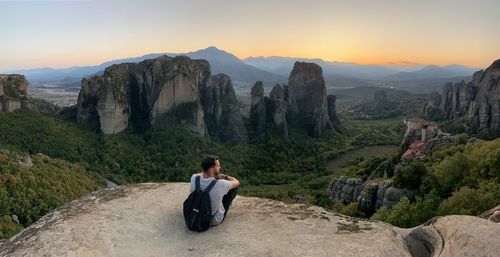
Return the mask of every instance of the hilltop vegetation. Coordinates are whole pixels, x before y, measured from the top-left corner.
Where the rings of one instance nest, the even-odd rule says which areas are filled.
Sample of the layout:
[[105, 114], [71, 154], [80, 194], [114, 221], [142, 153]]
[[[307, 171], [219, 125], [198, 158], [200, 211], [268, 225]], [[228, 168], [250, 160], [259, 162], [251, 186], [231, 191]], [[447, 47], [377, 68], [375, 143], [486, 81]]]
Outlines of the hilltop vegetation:
[[440, 215], [460, 214], [467, 215], [477, 215], [500, 204], [500, 138], [490, 141], [478, 141], [474, 143], [464, 144], [453, 147], [438, 149], [434, 150], [429, 158], [424, 161], [414, 161], [408, 166], [398, 171], [394, 177], [394, 184], [399, 187], [414, 189], [417, 193], [416, 201], [412, 203], [407, 198], [403, 198], [400, 202], [388, 210], [384, 208], [379, 209], [372, 218], [388, 222], [394, 225], [402, 227], [412, 227], [422, 223], [435, 216]]
[[[37, 154], [32, 156], [32, 160], [33, 166], [19, 164], [17, 159], [22, 158], [31, 158], [25, 155], [5, 150], [0, 151], [0, 238], [7, 238], [13, 235], [32, 223], [48, 212], [72, 200], [80, 197], [92, 191], [105, 186], [104, 180], [98, 175], [83, 168], [79, 164], [74, 164], [61, 160], [51, 158], [42, 154]], [[20, 224], [18, 224], [12, 219], [12, 215], [16, 215]]]
[[23, 109], [8, 113], [0, 113], [0, 148], [9, 148], [13, 150], [35, 154], [42, 153], [54, 158], [59, 158], [74, 162], [79, 162], [97, 159], [95, 155], [98, 142], [98, 137], [92, 132], [82, 129], [70, 122], [65, 122], [47, 115], [37, 112]]

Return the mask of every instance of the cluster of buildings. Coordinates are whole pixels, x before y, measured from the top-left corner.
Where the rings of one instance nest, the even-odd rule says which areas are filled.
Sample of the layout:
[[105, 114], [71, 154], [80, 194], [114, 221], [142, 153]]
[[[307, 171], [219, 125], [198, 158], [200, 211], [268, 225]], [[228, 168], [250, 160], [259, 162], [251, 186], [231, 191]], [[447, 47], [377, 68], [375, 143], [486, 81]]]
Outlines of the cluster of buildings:
[[418, 118], [408, 118], [404, 120], [404, 123], [407, 127], [402, 143], [407, 149], [401, 157], [402, 162], [407, 162], [415, 159], [420, 160], [424, 159], [430, 150], [428, 140], [433, 138], [443, 133], [439, 129], [437, 123]]

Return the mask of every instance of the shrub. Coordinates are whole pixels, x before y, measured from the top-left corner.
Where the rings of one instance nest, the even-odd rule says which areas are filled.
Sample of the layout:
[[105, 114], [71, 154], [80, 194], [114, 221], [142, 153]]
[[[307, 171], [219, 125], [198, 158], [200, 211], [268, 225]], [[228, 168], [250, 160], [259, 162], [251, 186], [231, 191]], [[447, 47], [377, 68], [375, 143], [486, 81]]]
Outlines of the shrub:
[[23, 227], [13, 222], [10, 216], [6, 215], [2, 215], [4, 216], [0, 216], [0, 239], [3, 238], [8, 238], [16, 234], [21, 231]]
[[365, 213], [360, 210], [357, 204], [358, 203], [351, 202], [353, 203], [350, 203], [346, 206], [342, 208], [342, 209], [340, 212], [341, 214], [353, 217], [366, 217]]
[[432, 190], [431, 192], [423, 197], [417, 197], [416, 202], [412, 204], [407, 197], [403, 197], [399, 202], [390, 209], [386, 209], [385, 207], [380, 208], [372, 217], [372, 219], [387, 222], [395, 226], [407, 228], [416, 226], [435, 216], [436, 216], [438, 206], [441, 200], [436, 190]]
[[423, 178], [427, 173], [427, 168], [421, 162], [417, 161], [412, 161], [409, 166], [404, 166], [395, 172], [394, 181], [394, 186], [401, 188], [408, 188], [414, 190], [419, 188]]
[[[467, 215], [478, 215], [487, 210], [499, 204], [500, 202], [500, 198], [497, 197], [500, 191], [497, 187], [500, 187], [497, 183], [489, 184], [483, 184], [479, 189], [475, 189], [471, 188], [465, 186], [460, 188], [458, 191], [454, 192], [452, 196], [442, 202], [439, 207], [439, 214], [442, 215], [456, 214]], [[485, 188], [489, 186], [495, 187], [497, 188]]]

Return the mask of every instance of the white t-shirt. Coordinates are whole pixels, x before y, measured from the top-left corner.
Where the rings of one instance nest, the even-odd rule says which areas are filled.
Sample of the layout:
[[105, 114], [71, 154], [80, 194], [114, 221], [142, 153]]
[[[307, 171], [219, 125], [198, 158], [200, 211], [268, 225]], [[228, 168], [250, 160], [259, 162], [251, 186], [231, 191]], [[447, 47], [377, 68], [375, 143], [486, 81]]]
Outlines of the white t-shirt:
[[[221, 223], [224, 217], [225, 210], [222, 203], [222, 199], [224, 195], [226, 195], [231, 188], [231, 182], [223, 179], [219, 179], [213, 187], [209, 193], [211, 201], [211, 206], [213, 218], [210, 225], [217, 225]], [[201, 190], [206, 189], [212, 180], [216, 180], [213, 177], [206, 179], [203, 178], [203, 176], [196, 174], [192, 174], [190, 181], [190, 187], [189, 194], [195, 190], [196, 186], [196, 177], [199, 176], [201, 177], [200, 182], [200, 186]]]

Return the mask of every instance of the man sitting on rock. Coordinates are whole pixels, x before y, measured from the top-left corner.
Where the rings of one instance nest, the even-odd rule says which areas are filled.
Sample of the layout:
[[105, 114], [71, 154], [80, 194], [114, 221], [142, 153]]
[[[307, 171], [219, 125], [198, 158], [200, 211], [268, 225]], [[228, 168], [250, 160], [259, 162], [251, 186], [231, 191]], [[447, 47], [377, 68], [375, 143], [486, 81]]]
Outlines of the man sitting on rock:
[[213, 155], [207, 155], [202, 159], [201, 166], [204, 171], [192, 175], [190, 181], [190, 189], [189, 193], [192, 193], [196, 188], [196, 177], [200, 176], [200, 189], [205, 190], [211, 182], [216, 179], [218, 180], [215, 185], [210, 191], [209, 194], [211, 202], [211, 208], [213, 217], [210, 225], [215, 226], [223, 222], [224, 219], [233, 200], [237, 194], [238, 187], [240, 183], [236, 178], [224, 174], [220, 174], [219, 171], [221, 167], [220, 162], [218, 157]]

